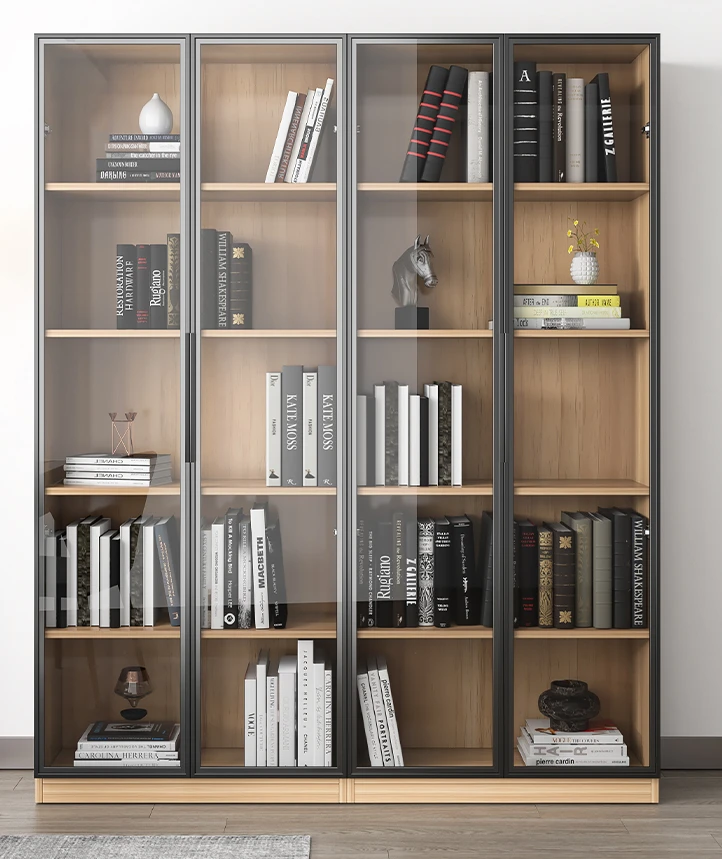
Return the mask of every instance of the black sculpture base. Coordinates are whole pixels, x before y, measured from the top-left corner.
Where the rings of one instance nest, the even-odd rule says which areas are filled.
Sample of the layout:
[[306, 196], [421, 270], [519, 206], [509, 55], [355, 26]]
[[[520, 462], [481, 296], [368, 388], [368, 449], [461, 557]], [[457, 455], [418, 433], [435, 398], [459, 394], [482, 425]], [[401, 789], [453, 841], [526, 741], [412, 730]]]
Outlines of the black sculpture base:
[[147, 710], [140, 708], [129, 708], [121, 711], [121, 716], [127, 721], [137, 721], [143, 719], [147, 714]]
[[412, 305], [400, 307], [395, 308], [395, 330], [428, 330], [430, 327], [430, 319], [429, 308]]

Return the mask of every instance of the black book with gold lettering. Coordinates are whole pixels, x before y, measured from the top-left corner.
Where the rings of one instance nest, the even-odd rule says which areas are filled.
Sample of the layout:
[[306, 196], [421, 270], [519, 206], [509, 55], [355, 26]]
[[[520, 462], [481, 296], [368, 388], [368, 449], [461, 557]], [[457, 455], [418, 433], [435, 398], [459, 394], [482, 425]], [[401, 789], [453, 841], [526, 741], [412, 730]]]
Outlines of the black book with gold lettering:
[[520, 604], [519, 621], [519, 627], [533, 627], [538, 625], [538, 607], [539, 597], [537, 531], [533, 523], [528, 518], [514, 522], [519, 532], [518, 563], [519, 599]]
[[376, 523], [374, 538], [374, 595], [376, 619], [376, 626], [383, 628], [391, 628], [393, 624], [392, 582], [394, 547], [391, 521], [387, 519]]
[[553, 623], [555, 628], [573, 628], [575, 624], [575, 585], [576, 567], [574, 533], [571, 529], [560, 523], [544, 523], [553, 533]]
[[538, 550], [538, 627], [550, 628], [554, 626], [553, 621], [553, 532], [546, 526], [542, 525], [537, 528]]
[[233, 242], [230, 277], [230, 293], [229, 297], [230, 309], [230, 329], [252, 329], [252, 247], [246, 242]]

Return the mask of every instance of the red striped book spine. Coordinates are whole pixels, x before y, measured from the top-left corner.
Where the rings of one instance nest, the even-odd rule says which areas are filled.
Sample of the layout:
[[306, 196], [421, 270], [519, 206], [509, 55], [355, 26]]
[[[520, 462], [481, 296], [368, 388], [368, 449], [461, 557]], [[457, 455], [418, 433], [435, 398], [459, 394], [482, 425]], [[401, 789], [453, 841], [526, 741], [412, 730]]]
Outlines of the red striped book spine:
[[457, 119], [465, 91], [468, 75], [467, 69], [457, 66], [451, 66], [436, 121], [421, 179], [422, 182], [435, 182], [439, 180], [446, 157], [454, 125]]
[[400, 180], [402, 182], [420, 182], [432, 138], [449, 72], [446, 68], [434, 65], [430, 67], [411, 134]]

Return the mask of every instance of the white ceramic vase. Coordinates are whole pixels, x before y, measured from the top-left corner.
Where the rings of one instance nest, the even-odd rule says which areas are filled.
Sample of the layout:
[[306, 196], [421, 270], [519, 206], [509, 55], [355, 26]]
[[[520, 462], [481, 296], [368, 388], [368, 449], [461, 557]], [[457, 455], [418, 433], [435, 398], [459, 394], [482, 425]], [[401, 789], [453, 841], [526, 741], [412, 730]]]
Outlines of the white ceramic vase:
[[171, 132], [173, 127], [173, 116], [172, 112], [168, 106], [160, 97], [158, 93], [154, 93], [152, 98], [145, 104], [140, 113], [139, 118], [139, 124], [141, 132], [145, 134], [167, 134]]
[[587, 285], [596, 284], [599, 276], [599, 263], [595, 252], [581, 252], [579, 251], [574, 253], [570, 268], [571, 277], [576, 284], [583, 285]]

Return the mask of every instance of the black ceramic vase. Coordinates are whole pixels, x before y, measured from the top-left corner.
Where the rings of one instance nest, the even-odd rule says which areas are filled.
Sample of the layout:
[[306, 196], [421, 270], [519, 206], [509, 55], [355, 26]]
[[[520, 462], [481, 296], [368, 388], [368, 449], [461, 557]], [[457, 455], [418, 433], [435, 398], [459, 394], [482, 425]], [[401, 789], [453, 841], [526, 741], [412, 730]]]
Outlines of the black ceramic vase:
[[588, 690], [587, 683], [577, 680], [556, 680], [551, 682], [551, 688], [540, 695], [538, 703], [539, 709], [542, 714], [550, 719], [550, 727], [555, 730], [570, 732], [580, 732], [586, 730], [591, 719], [597, 716], [600, 710], [600, 701], [596, 694]]

